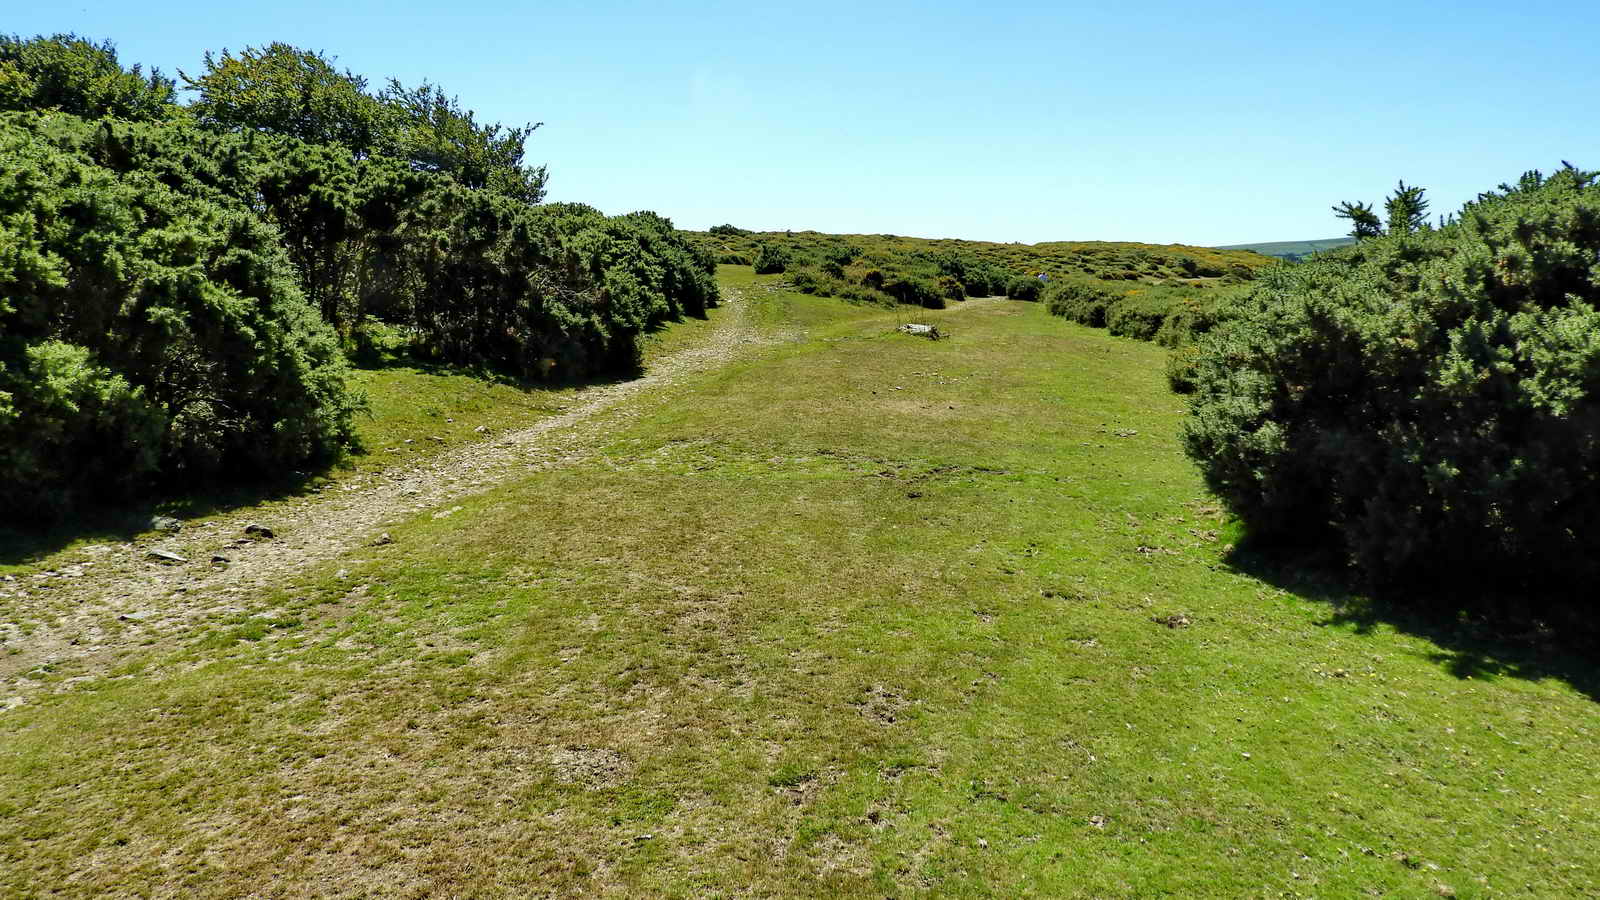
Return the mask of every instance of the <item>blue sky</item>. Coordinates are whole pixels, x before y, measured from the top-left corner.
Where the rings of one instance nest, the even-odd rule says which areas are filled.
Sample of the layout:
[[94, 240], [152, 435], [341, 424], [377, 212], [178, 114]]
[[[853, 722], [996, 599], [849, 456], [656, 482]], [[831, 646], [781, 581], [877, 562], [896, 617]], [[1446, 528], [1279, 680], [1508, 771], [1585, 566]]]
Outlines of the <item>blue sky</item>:
[[15, 4], [0, 27], [25, 35], [66, 31], [115, 40], [122, 60], [197, 71], [204, 51], [283, 41], [336, 56], [339, 64], [380, 83], [387, 77], [439, 83], [488, 121], [546, 123], [528, 142], [528, 160], [551, 167], [550, 199], [584, 201], [611, 213], [650, 208], [691, 229], [729, 222], [745, 227], [1026, 241], [1099, 239], [1214, 244], [1331, 237], [1343, 230], [1328, 208], [1343, 198], [1379, 202], [1399, 178], [1426, 187], [1438, 213], [1531, 168], [1554, 169], [1562, 159], [1600, 169], [1600, 59], [1593, 49], [1592, 7], [1578, 2], [1190, 3], [812, 3], [780, 6], [751, 3], [520, 2], [476, 0], [420, 5], [369, 0], [210, 3], [67, 0], [59, 4]]

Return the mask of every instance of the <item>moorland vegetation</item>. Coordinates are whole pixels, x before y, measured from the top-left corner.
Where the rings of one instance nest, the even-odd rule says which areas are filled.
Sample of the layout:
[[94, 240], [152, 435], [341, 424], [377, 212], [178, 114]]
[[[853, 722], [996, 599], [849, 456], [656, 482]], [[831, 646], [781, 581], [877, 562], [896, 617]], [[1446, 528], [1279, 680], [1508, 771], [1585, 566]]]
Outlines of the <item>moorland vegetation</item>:
[[436, 85], [375, 91], [322, 55], [278, 44], [206, 57], [204, 73], [183, 79], [198, 99], [178, 104], [175, 79], [119, 64], [113, 45], [62, 36], [0, 39], [0, 234], [7, 249], [0, 268], [0, 503], [9, 509], [59, 514], [87, 499], [112, 500], [152, 485], [239, 471], [261, 476], [330, 460], [347, 449], [360, 399], [346, 384], [347, 361], [396, 353], [535, 376], [577, 377], [637, 370], [641, 335], [666, 320], [702, 314], [717, 302], [712, 260], [653, 212], [610, 217], [580, 204], [541, 204], [546, 172], [522, 162], [523, 141], [536, 126], [484, 125]]
[[1360, 203], [1342, 206], [1362, 240], [1350, 247], [1270, 271], [1252, 292], [1229, 305], [1192, 354], [1195, 393], [1183, 435], [1185, 450], [1199, 464], [1210, 487], [1261, 541], [1336, 547], [1374, 587], [1412, 600], [1440, 594], [1415, 587], [1445, 585], [1449, 605], [1471, 607], [1487, 595], [1509, 597], [1519, 615], [1592, 628], [1594, 578], [1600, 575], [1600, 189], [1596, 174], [1568, 166], [1548, 177], [1536, 172], [1484, 193], [1437, 227], [1426, 225], [1421, 191], [1401, 184], [1388, 203], [1387, 224]]
[[1190, 246], [1108, 242], [1050, 242], [1028, 245], [949, 239], [926, 239], [891, 235], [825, 234], [812, 231], [753, 232], [725, 223], [702, 233], [691, 232], [689, 237], [721, 264], [752, 265], [758, 274], [785, 273], [796, 291], [816, 296], [837, 297], [857, 302], [906, 303], [937, 309], [969, 297], [1005, 296], [1025, 300], [1040, 300], [1053, 280], [1088, 280], [1114, 283], [1123, 291], [1136, 292], [1155, 285], [1182, 286], [1193, 296], [1214, 285], [1246, 282], [1275, 261], [1259, 254]]
[[[1512, 586], [1579, 583], [1597, 576], [1600, 442], [1595, 176], [1567, 167], [1548, 179], [1534, 172], [1430, 226], [1424, 190], [1401, 182], [1379, 212], [1364, 202], [1337, 205], [1356, 243], [1292, 264], [1240, 250], [1118, 243], [1010, 244], [808, 232], [752, 232], [728, 223], [693, 234], [650, 212], [609, 217], [586, 205], [542, 203], [548, 172], [523, 161], [523, 143], [540, 126], [484, 124], [437, 85], [370, 87], [323, 55], [279, 44], [205, 56], [205, 71], [181, 77], [196, 99], [179, 104], [175, 79], [119, 63], [112, 45], [69, 36], [0, 39], [0, 227], [9, 250], [0, 261], [0, 500], [11, 509], [60, 514], [87, 500], [117, 499], [159, 484], [321, 465], [350, 449], [363, 396], [350, 385], [350, 366], [407, 357], [543, 379], [636, 372], [644, 336], [667, 321], [700, 316], [717, 304], [716, 265], [748, 266], [805, 296], [937, 308], [975, 296], [1039, 300], [1052, 315], [1168, 347], [1167, 384], [1193, 396], [1184, 447], [1254, 541], [1288, 540], [1330, 549], [1376, 586], [1432, 582], [1449, 573]], [[1573, 613], [1558, 590], [1536, 612]]]

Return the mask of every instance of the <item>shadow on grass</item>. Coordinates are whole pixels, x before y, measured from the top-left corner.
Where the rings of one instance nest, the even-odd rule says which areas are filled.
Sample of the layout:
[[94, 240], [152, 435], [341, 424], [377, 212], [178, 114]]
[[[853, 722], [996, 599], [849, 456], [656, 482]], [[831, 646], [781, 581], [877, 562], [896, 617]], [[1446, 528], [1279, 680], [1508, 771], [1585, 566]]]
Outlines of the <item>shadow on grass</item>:
[[[39, 524], [0, 523], [0, 566], [26, 566], [78, 543], [127, 543], [153, 531], [153, 518], [160, 516], [189, 520], [315, 494], [336, 483], [350, 459], [367, 455], [371, 450], [356, 445], [345, 458], [313, 469], [295, 471], [268, 478], [220, 478], [180, 487], [157, 488], [135, 499], [78, 509], [59, 522]], [[361, 368], [411, 368], [438, 375], [466, 375], [518, 388], [524, 392], [590, 388], [620, 383], [639, 377], [642, 371], [551, 380], [520, 378], [453, 365], [407, 358], [376, 363]]]
[[278, 479], [213, 484], [188, 493], [157, 493], [138, 499], [77, 510], [62, 521], [35, 527], [0, 525], [0, 565], [12, 566], [32, 563], [77, 543], [127, 543], [153, 530], [152, 518], [166, 516], [182, 520], [202, 517], [226, 511], [314, 493], [330, 482], [336, 467], [330, 466], [313, 472], [297, 472]]
[[[1360, 590], [1353, 573], [1325, 549], [1251, 546], [1246, 542], [1225, 560], [1230, 569], [1327, 606], [1329, 614], [1315, 624], [1369, 634], [1381, 625], [1428, 641], [1436, 648], [1426, 656], [1458, 679], [1488, 680], [1505, 677], [1536, 681], [1556, 678], [1600, 703], [1600, 637], [1593, 628], [1561, 627], [1529, 615], [1526, 594], [1484, 589], [1481, 585], [1440, 585], [1373, 596]], [[1572, 588], [1572, 608], [1579, 610], [1593, 606], [1578, 589]], [[1470, 599], [1470, 611], [1463, 609], [1462, 599]]]

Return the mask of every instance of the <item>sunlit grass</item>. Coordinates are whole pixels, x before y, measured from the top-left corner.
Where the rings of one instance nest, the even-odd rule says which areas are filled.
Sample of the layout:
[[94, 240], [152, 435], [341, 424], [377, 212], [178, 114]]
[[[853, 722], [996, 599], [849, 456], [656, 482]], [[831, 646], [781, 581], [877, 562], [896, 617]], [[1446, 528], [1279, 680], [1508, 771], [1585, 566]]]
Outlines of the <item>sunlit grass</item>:
[[[176, 644], [154, 646], [124, 674], [0, 715], [0, 893], [445, 896], [610, 895], [687, 896], [1587, 896], [1600, 890], [1592, 849], [1600, 838], [1594, 699], [1569, 682], [1459, 667], [1453, 648], [1386, 626], [1341, 625], [1328, 604], [1225, 564], [1226, 525], [1175, 444], [1182, 402], [1164, 389], [1161, 348], [1068, 324], [1034, 304], [985, 301], [948, 311], [882, 310], [786, 294], [746, 270], [723, 270], [773, 343], [729, 367], [638, 398], [637, 414], [595, 437], [585, 463], [533, 475], [392, 530], [396, 542], [299, 574]], [[389, 437], [492, 418], [501, 403], [535, 416], [544, 401], [496, 388], [434, 400], [434, 415], [397, 401], [429, 389], [424, 380], [375, 405]], [[908, 319], [938, 323], [951, 337], [936, 343], [894, 333]], [[708, 324], [694, 321], [661, 336], [662, 347], [687, 347]]]

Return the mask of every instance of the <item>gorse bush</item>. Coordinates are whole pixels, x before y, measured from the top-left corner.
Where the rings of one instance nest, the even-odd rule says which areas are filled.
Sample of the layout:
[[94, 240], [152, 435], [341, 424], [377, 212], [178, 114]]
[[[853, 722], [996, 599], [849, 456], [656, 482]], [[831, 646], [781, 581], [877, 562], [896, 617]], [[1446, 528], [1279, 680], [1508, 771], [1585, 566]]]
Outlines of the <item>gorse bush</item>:
[[252, 203], [278, 228], [303, 292], [329, 323], [346, 335], [368, 316], [413, 327], [419, 355], [457, 363], [488, 366], [524, 375], [549, 372], [569, 377], [634, 368], [641, 331], [672, 318], [701, 315], [717, 302], [713, 262], [662, 218], [647, 212], [609, 218], [582, 204], [529, 205], [512, 196], [466, 187], [452, 177], [420, 171], [389, 157], [356, 159], [340, 147], [251, 132], [219, 134], [179, 123], [88, 122], [68, 116], [18, 118], [57, 146], [77, 152], [114, 172], [148, 174], [179, 193], [225, 204]]
[[[1334, 539], [1374, 585], [1433, 580], [1589, 585], [1600, 575], [1600, 248], [1600, 191], [1593, 175], [1567, 168], [1547, 179], [1535, 173], [1467, 205], [1451, 226], [1369, 238], [1361, 244], [1272, 272], [1250, 298], [1200, 342], [1193, 377], [1195, 390], [1182, 442], [1212, 488], [1258, 537]], [[1532, 593], [1540, 614], [1592, 615], [1592, 609], [1559, 605], [1570, 593]]]
[[1133, 289], [1126, 292], [1122, 298], [1107, 308], [1106, 327], [1111, 334], [1148, 341], [1153, 340], [1163, 326], [1172, 306], [1170, 299], [1154, 295], [1139, 289]]
[[464, 187], [481, 188], [526, 203], [537, 203], [545, 195], [546, 169], [523, 165], [524, 142], [540, 125], [534, 124], [507, 128], [498, 123], [483, 125], [439, 86], [426, 83], [411, 89], [392, 79], [382, 91], [370, 92], [365, 78], [337, 69], [326, 55], [274, 42], [263, 48], [248, 47], [239, 53], [205, 54], [203, 73], [196, 77], [184, 76], [186, 86], [199, 96], [188, 110], [203, 127], [225, 132], [250, 131], [295, 138], [308, 143], [341, 147], [357, 158], [384, 157], [398, 160], [417, 171], [449, 175]]
[[[1047, 285], [1035, 276], [1044, 271], [1053, 283], [1062, 279], [1101, 281], [1108, 279], [1163, 280], [1205, 276], [1220, 277], [1226, 267], [1236, 265], [1248, 273], [1275, 261], [1255, 253], [1204, 248], [1102, 243], [1004, 244], [955, 240], [936, 240], [879, 235], [829, 235], [812, 232], [751, 233], [718, 225], [710, 232], [690, 237], [722, 263], [747, 265], [758, 261], [764, 247], [769, 256], [760, 271], [774, 273], [772, 257], [780, 252], [786, 272], [813, 267], [820, 278], [829, 279], [804, 289], [884, 303], [923, 303], [930, 291], [947, 302], [959, 299], [947, 279], [959, 283], [962, 297], [1008, 295], [1041, 300]], [[896, 285], [895, 293], [886, 292], [885, 285]]]
[[328, 57], [279, 44], [206, 58], [205, 72], [185, 81], [200, 97], [189, 107], [175, 105], [171, 79], [122, 68], [111, 45], [67, 37], [0, 40], [0, 133], [4, 139], [4, 199], [0, 212], [0, 502], [65, 510], [87, 495], [106, 500], [161, 480], [226, 472], [263, 476], [333, 457], [349, 442], [353, 400], [344, 386], [343, 346], [373, 358], [390, 356], [399, 335], [412, 355], [526, 375], [573, 377], [638, 369], [641, 334], [668, 319], [701, 315], [717, 302], [713, 256], [651, 212], [609, 217], [578, 203], [541, 206], [545, 169], [522, 164], [523, 142], [537, 126], [484, 125], [433, 84], [368, 92], [363, 78], [335, 69]]
[[789, 254], [780, 248], [773, 245], [761, 244], [758, 249], [753, 262], [754, 269], [757, 274], [775, 274], [785, 272], [791, 261]]
[[1048, 284], [1043, 296], [1048, 312], [1090, 327], [1105, 327], [1107, 309], [1118, 299], [1116, 294], [1098, 282], [1082, 279], [1059, 279]]
[[1039, 301], [1045, 285], [1035, 276], [1024, 275], [1013, 278], [1007, 283], [1005, 293], [1008, 298], [1031, 301]]
[[108, 41], [96, 44], [78, 36], [65, 34], [47, 38], [23, 39], [17, 36], [0, 36], [0, 111], [55, 110], [90, 118], [113, 116], [131, 120], [165, 119], [175, 113], [175, 82], [155, 69], [146, 74], [137, 65], [126, 71], [119, 62], [114, 46]]
[[0, 121], [0, 315], [0, 503], [13, 514], [59, 513], [85, 497], [110, 498], [141, 488], [155, 477], [205, 477], [231, 469], [262, 474], [333, 457], [348, 441], [356, 400], [345, 386], [345, 364], [333, 332], [302, 298], [275, 231], [245, 210], [181, 195], [146, 173], [119, 175], [44, 142], [14, 114]]

